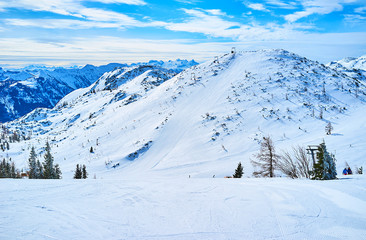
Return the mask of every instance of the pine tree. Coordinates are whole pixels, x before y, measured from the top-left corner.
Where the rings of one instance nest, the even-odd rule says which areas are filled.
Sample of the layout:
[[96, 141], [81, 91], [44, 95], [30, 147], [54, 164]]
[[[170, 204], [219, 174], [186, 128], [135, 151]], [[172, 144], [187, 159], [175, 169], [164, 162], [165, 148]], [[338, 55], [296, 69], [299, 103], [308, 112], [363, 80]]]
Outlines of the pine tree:
[[243, 174], [243, 168], [241, 164], [241, 162], [239, 162], [237, 167], [233, 176], [233, 178], [241, 178]]
[[77, 163], [76, 168], [74, 176], [74, 179], [81, 179], [82, 177], [82, 171], [80, 167], [79, 168], [79, 163], [78, 165]]
[[56, 164], [55, 167], [55, 178], [57, 179], [61, 179], [61, 177], [62, 173], [60, 169], [59, 164]]
[[261, 142], [261, 146], [260, 153], [256, 155], [257, 161], [253, 160], [251, 161], [254, 166], [259, 168], [259, 170], [254, 172], [253, 173], [254, 176], [273, 177], [274, 177], [274, 170], [280, 156], [275, 153], [275, 149], [271, 138], [269, 136], [267, 137], [263, 137], [263, 141]]
[[43, 179], [44, 177], [44, 172], [43, 167], [39, 160], [37, 158], [36, 167], [35, 175], [37, 179]]
[[333, 154], [329, 154], [326, 148], [326, 147], [325, 143], [321, 143], [318, 148], [318, 150], [316, 154], [317, 162], [314, 164], [312, 174], [312, 179], [315, 180], [328, 180], [335, 179], [337, 174], [336, 169], [335, 158]]
[[17, 175], [16, 171], [17, 173], [14, 162], [12, 162], [10, 166], [10, 173], [9, 177], [12, 178], [16, 178], [17, 176]]
[[34, 179], [38, 178], [37, 175], [37, 167], [36, 156], [35, 149], [33, 146], [31, 149], [30, 155], [28, 160], [29, 170], [29, 179]]
[[84, 165], [83, 164], [82, 171], [82, 178], [85, 179], [86, 179], [88, 174], [86, 170], [86, 166]]
[[16, 169], [15, 164], [14, 162], [11, 162], [11, 158], [8, 160], [7, 160], [4, 158], [0, 163], [0, 178], [15, 178], [20, 177], [19, 170]]
[[55, 169], [53, 163], [54, 163], [54, 159], [51, 153], [51, 149], [48, 140], [46, 143], [46, 147], [45, 152], [43, 166], [44, 171], [43, 175], [45, 179], [56, 179], [56, 174]]

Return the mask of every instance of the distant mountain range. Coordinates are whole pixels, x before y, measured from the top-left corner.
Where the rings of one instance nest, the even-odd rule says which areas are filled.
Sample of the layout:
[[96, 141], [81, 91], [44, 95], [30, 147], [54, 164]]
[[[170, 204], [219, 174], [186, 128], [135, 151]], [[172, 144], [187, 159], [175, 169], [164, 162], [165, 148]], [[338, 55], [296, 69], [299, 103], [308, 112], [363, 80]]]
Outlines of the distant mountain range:
[[111, 71], [116, 68], [121, 68], [129, 66], [149, 65], [168, 68], [177, 73], [184, 69], [198, 64], [194, 60], [190, 61], [177, 59], [176, 61], [157, 61], [153, 60], [147, 63], [138, 63], [129, 65], [114, 63], [97, 67], [92, 65], [87, 65], [81, 68], [65, 68], [59, 67], [55, 68], [40, 66], [29, 66], [22, 69], [12, 70], [5, 70], [0, 67], [0, 122], [4, 122], [13, 120], [31, 111], [36, 108], [41, 107], [52, 108], [62, 98], [69, 93], [77, 89], [87, 87], [93, 83], [106, 72]]

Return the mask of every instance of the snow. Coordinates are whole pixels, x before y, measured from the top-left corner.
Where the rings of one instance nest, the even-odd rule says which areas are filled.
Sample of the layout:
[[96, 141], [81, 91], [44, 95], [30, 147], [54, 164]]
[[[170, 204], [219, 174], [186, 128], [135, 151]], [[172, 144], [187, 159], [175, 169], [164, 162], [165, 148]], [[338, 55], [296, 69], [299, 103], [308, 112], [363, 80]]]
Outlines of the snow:
[[142, 176], [132, 179], [123, 177], [111, 180], [101, 179], [71, 180], [1, 180], [0, 190], [2, 194], [0, 202], [0, 239], [111, 239], [167, 239], [171, 240], [190, 239], [210, 240], [219, 239], [333, 239], [366, 239], [366, 178], [362, 175], [356, 175], [331, 181], [292, 180], [279, 178], [275, 179], [255, 179], [251, 178], [237, 179], [211, 178], [146, 178]]
[[[10, 144], [10, 150], [0, 151], [0, 159], [10, 157], [17, 167], [26, 170], [30, 150], [33, 145], [41, 161], [46, 140], [50, 142], [55, 164], [59, 164], [63, 174], [61, 180], [17, 180], [2, 179], [0, 205], [0, 239], [234, 239], [366, 239], [366, 177], [362, 175], [342, 176], [341, 172], [347, 163], [353, 168], [366, 165], [366, 143], [364, 138], [366, 103], [366, 91], [363, 79], [359, 79], [359, 87], [354, 79], [339, 71], [283, 50], [261, 50], [224, 55], [215, 60], [191, 67], [176, 75], [157, 66], [138, 66], [118, 68], [106, 73], [91, 85], [68, 94], [52, 109], [38, 109], [17, 120], [4, 124], [12, 130], [17, 130], [32, 138]], [[293, 147], [319, 144], [325, 140], [328, 151], [335, 154], [339, 180], [329, 181], [292, 180], [280, 177], [273, 179], [256, 179], [252, 177], [253, 168], [250, 161], [259, 150], [261, 138], [271, 136], [278, 154]], [[89, 173], [89, 180], [72, 180], [76, 164], [85, 164]], [[233, 174], [239, 161], [244, 167], [244, 179], [225, 179]], [[330, 121], [334, 129], [331, 135], [326, 135], [325, 127]]]
[[[91, 173], [105, 177], [145, 175], [154, 176], [179, 176], [210, 177], [214, 175], [221, 177], [231, 175], [239, 161], [243, 163], [245, 176], [251, 176], [253, 170], [250, 160], [259, 151], [259, 144], [263, 136], [271, 135], [278, 153], [298, 145], [303, 146], [319, 144], [325, 140], [328, 149], [337, 158], [337, 170], [340, 174], [347, 162], [352, 168], [366, 165], [364, 131], [354, 131], [366, 127], [364, 115], [366, 111], [364, 88], [359, 86], [359, 96], [355, 97], [352, 79], [320, 64], [283, 50], [263, 50], [257, 51], [222, 55], [218, 62], [210, 61], [190, 68], [156, 86], [152, 84], [147, 88], [141, 84], [147, 78], [149, 83], [165, 77], [170, 74], [157, 66], [152, 68], [157, 74], [150, 76], [150, 67], [138, 67], [120, 68], [105, 74], [90, 87], [72, 92], [68, 95], [52, 110], [37, 110], [16, 121], [7, 124], [10, 128], [19, 129], [27, 135], [32, 132], [31, 140], [11, 144], [11, 149], [5, 153], [0, 152], [0, 157], [10, 156], [20, 169], [27, 168], [27, 160], [31, 146], [35, 146], [37, 152], [41, 153], [47, 139], [51, 142], [52, 151], [56, 161], [62, 169], [64, 178], [71, 178], [76, 164], [86, 164]], [[127, 157], [151, 141], [151, 147], [132, 161]], [[329, 121], [335, 129], [331, 135], [326, 135], [324, 130]], [[324, 113], [324, 119], [318, 118], [321, 108]], [[103, 90], [108, 83], [113, 86], [110, 90]], [[326, 96], [321, 92], [324, 85]], [[93, 146], [94, 154], [88, 151]], [[92, 93], [93, 88], [98, 91]]]

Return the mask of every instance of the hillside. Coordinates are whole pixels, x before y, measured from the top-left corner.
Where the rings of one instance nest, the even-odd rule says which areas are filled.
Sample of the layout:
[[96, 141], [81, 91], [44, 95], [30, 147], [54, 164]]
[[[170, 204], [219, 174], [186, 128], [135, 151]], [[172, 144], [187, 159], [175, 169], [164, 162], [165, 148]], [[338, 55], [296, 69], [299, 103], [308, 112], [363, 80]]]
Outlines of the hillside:
[[[262, 50], [250, 52], [242, 52], [226, 54], [213, 61], [194, 66], [174, 76], [172, 72], [156, 66], [138, 66], [126, 68], [119, 68], [105, 74], [89, 87], [77, 90], [64, 97], [53, 109], [37, 109], [18, 120], [5, 124], [12, 130], [16, 129], [31, 139], [11, 144], [9, 151], [0, 154], [7, 154], [22, 168], [26, 168], [26, 161], [31, 146], [35, 146], [40, 154], [47, 139], [52, 142], [52, 149], [56, 163], [60, 164], [64, 178], [71, 178], [76, 164], [86, 164], [91, 175], [106, 178], [114, 178], [120, 176], [155, 176], [166, 177], [177, 176], [206, 177], [231, 175], [238, 162], [243, 162], [245, 176], [249, 177], [252, 173], [251, 159], [258, 150], [262, 137], [271, 135], [279, 152], [297, 145], [320, 144], [324, 139], [331, 152], [335, 153], [339, 172], [344, 168], [346, 160], [352, 167], [365, 165], [365, 144], [362, 131], [354, 131], [366, 126], [364, 118], [366, 93], [363, 79], [355, 79], [338, 71], [284, 50]], [[329, 121], [335, 127], [332, 135], [326, 135], [324, 128]]]

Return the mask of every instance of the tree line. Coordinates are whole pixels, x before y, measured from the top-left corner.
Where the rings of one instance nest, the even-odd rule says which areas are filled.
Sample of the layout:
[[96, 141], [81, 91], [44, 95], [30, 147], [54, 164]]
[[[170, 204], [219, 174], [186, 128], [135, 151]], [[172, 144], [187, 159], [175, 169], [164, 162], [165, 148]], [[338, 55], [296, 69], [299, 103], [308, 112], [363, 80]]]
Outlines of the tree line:
[[44, 161], [41, 163], [37, 157], [34, 146], [33, 148], [32, 146], [28, 161], [29, 171], [28, 175], [29, 179], [60, 179], [62, 174], [59, 165], [57, 164], [54, 165], [54, 159], [51, 153], [51, 148], [49, 143], [47, 140], [46, 144], [44, 157]]

